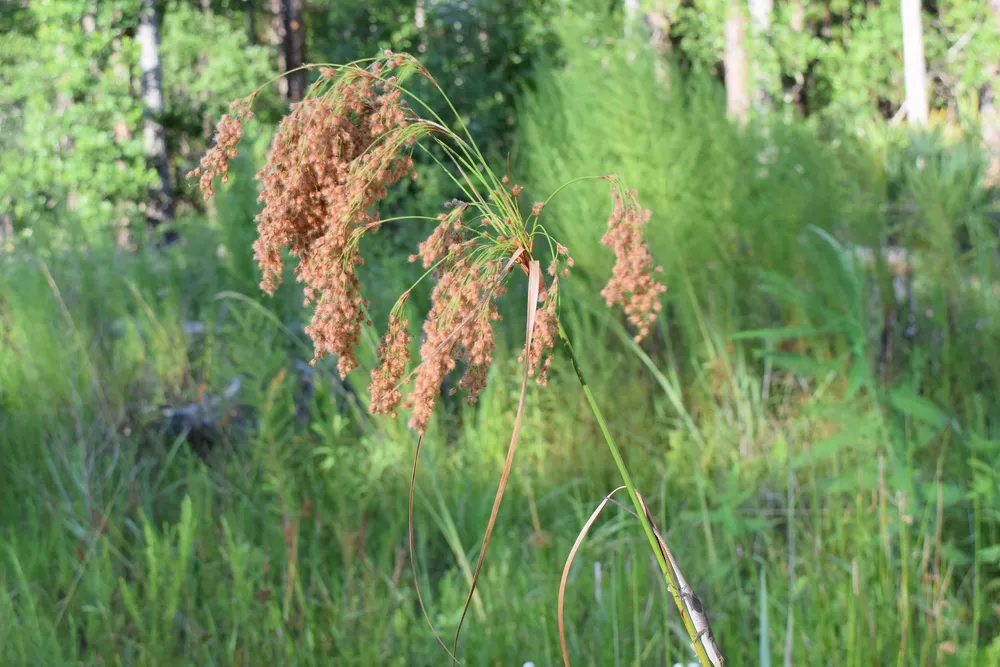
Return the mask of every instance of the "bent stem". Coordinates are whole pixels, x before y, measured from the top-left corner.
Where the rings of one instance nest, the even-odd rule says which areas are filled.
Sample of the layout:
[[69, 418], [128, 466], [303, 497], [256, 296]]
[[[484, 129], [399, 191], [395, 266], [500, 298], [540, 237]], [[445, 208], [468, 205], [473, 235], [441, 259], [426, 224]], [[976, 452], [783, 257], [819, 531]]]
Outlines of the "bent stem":
[[664, 577], [697, 656], [703, 667], [713, 667], [682, 596], [682, 590], [676, 574], [668, 563], [653, 528], [648, 519], [646, 510], [636, 490], [618, 447], [607, 425], [585, 378], [567, 334], [561, 322], [558, 323], [558, 333], [568, 352], [575, 372], [592, 411], [596, 419], [616, 465], [628, 494]]

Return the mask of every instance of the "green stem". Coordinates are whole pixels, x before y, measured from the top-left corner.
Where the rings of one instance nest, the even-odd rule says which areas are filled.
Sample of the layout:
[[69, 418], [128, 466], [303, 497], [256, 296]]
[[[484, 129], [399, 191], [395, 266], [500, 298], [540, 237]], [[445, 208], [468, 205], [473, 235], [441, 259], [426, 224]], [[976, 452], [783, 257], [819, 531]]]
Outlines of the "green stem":
[[704, 649], [681, 594], [680, 585], [675, 574], [667, 562], [661, 550], [655, 533], [647, 517], [622, 456], [584, 376], [564, 327], [560, 321], [558, 325], [558, 332], [568, 352], [576, 375], [611, 453], [647, 538], [679, 612], [694, 649], [703, 667], [713, 667]]

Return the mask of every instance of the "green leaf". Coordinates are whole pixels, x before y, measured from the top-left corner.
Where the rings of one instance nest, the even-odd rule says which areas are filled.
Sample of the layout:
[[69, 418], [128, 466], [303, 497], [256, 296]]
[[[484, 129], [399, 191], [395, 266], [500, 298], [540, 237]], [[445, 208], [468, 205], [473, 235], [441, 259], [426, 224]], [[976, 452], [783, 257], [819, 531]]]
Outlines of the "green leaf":
[[119, 584], [122, 600], [126, 609], [131, 616], [133, 621], [139, 629], [139, 635], [142, 636], [146, 634], [143, 616], [139, 608], [134, 592], [123, 577], [119, 577]]
[[904, 389], [896, 389], [889, 394], [889, 402], [892, 407], [904, 415], [933, 426], [940, 428], [946, 426], [950, 420], [933, 402], [910, 390]]
[[839, 332], [840, 328], [831, 326], [825, 327], [791, 327], [749, 330], [733, 334], [729, 337], [731, 341], [750, 340], [756, 339], [776, 341], [803, 338]]
[[962, 502], [967, 496], [967, 491], [958, 485], [945, 483], [941, 486], [942, 496], [942, 507], [947, 508]]
[[858, 487], [868, 489], [873, 488], [877, 483], [877, 473], [873, 466], [869, 465], [859, 470], [852, 470], [837, 476], [831, 477], [822, 487], [824, 492], [832, 495], [857, 491]]
[[846, 394], [847, 400], [854, 399], [861, 390], [872, 385], [873, 381], [868, 364], [863, 361], [852, 364], [848, 377], [848, 386]]
[[945, 543], [941, 545], [941, 552], [947, 563], [957, 568], [969, 567], [973, 564], [973, 560], [969, 552], [950, 543]]
[[1000, 544], [999, 544], [984, 548], [979, 551], [979, 558], [987, 563], [1000, 564]]
[[763, 355], [767, 360], [772, 362], [776, 367], [790, 372], [798, 376], [814, 378], [820, 378], [835, 370], [831, 364], [821, 362], [811, 357], [783, 352], [770, 352]]
[[847, 426], [839, 433], [830, 437], [812, 444], [807, 451], [794, 457], [792, 461], [792, 469], [798, 469], [807, 465], [821, 463], [833, 458], [843, 449], [867, 441], [871, 425], [870, 420], [863, 419]]

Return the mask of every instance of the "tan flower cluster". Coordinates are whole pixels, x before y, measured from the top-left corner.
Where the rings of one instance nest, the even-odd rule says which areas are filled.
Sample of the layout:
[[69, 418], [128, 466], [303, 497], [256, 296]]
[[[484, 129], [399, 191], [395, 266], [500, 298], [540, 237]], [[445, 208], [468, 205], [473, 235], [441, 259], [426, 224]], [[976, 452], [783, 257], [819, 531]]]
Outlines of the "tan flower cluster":
[[409, 321], [393, 314], [390, 319], [387, 331], [383, 337], [378, 352], [378, 363], [373, 372], [369, 392], [371, 397], [370, 410], [371, 414], [390, 414], [395, 418], [395, 409], [403, 399], [400, 387], [410, 359], [410, 350], [411, 336], [408, 329]]
[[438, 216], [439, 224], [429, 238], [418, 245], [418, 253], [410, 256], [409, 261], [414, 262], [421, 258], [424, 268], [429, 268], [449, 253], [457, 244], [461, 244], [464, 239], [462, 232], [462, 213], [466, 207], [460, 206], [449, 214], [442, 214]]
[[[549, 286], [542, 285], [539, 294], [539, 301], [541, 305], [536, 312], [534, 328], [530, 350], [525, 349], [518, 360], [523, 363], [526, 353], [528, 362], [528, 375], [535, 378], [538, 385], [543, 386], [547, 384], [547, 375], [552, 362], [551, 357], [559, 327], [557, 313], [559, 276], [568, 277], [570, 268], [575, 262], [564, 245], [556, 243], [555, 247], [556, 253], [546, 271], [552, 278]], [[560, 271], [560, 264], [565, 264]]]
[[188, 178], [199, 177], [199, 186], [206, 200], [214, 195], [213, 179], [221, 176], [223, 182], [226, 183], [229, 163], [237, 154], [237, 146], [243, 136], [243, 124], [246, 119], [252, 118], [253, 114], [251, 108], [253, 96], [236, 100], [230, 104], [230, 112], [222, 117], [218, 125], [213, 147], [201, 159], [200, 166], [187, 174]]
[[416, 370], [415, 384], [404, 405], [412, 410], [409, 425], [421, 434], [425, 432], [437, 401], [443, 378], [456, 368], [459, 360], [466, 365], [466, 371], [457, 385], [468, 392], [471, 403], [475, 401], [485, 385], [495, 348], [495, 340], [492, 323], [500, 318], [495, 301], [505, 290], [501, 280], [505, 276], [501, 266], [474, 262], [469, 252], [455, 258], [442, 274], [432, 293], [432, 307], [424, 324], [424, 338], [420, 352], [420, 364]]
[[305, 283], [306, 304], [317, 303], [307, 331], [314, 342], [316, 359], [331, 354], [338, 356], [338, 370], [344, 378], [357, 365], [355, 349], [360, 337], [360, 328], [367, 318], [355, 267], [363, 262], [356, 248], [362, 233], [377, 229], [380, 223], [377, 213], [368, 212], [372, 204], [385, 197], [387, 188], [412, 171], [412, 160], [402, 149], [415, 135], [410, 132], [398, 91], [389, 80], [379, 79], [383, 65], [377, 62], [370, 71], [348, 71], [336, 84], [334, 93], [311, 97], [295, 105], [282, 122], [274, 139], [268, 161], [258, 176], [263, 185], [260, 199], [265, 205], [258, 217], [258, 238], [254, 245], [255, 258], [263, 271], [262, 289], [272, 294], [281, 279], [283, 267], [282, 251], [286, 248], [300, 260], [295, 270], [298, 281]]
[[654, 266], [653, 259], [642, 233], [643, 228], [650, 218], [650, 211], [639, 209], [635, 190], [629, 190], [624, 198], [617, 188], [613, 188], [614, 210], [608, 222], [608, 229], [601, 242], [613, 250], [616, 260], [610, 280], [601, 293], [609, 307], [618, 304], [623, 307], [631, 323], [639, 330], [634, 340], [639, 341], [646, 336], [661, 310], [661, 295], [666, 291], [666, 287], [654, 279], [654, 273], [662, 272], [662, 268]]
[[[530, 350], [527, 351], [528, 369], [528, 376], [534, 378], [539, 386], [547, 385], [547, 375], [552, 361], [551, 357], [558, 329], [558, 322], [556, 309], [557, 305], [558, 278], [553, 278], [551, 285], [540, 293], [539, 300], [543, 305], [536, 311], [534, 328]], [[524, 353], [518, 360], [523, 363]]]
[[[275, 135], [267, 163], [257, 175], [263, 186], [254, 255], [263, 273], [261, 288], [272, 294], [282, 279], [284, 251], [297, 258], [295, 273], [314, 315], [305, 331], [313, 339], [316, 359], [331, 354], [338, 357], [338, 370], [343, 378], [358, 365], [355, 350], [369, 317], [356, 270], [363, 261], [358, 249], [361, 237], [382, 225], [374, 205], [386, 197], [387, 189], [407, 175], [417, 178], [407, 148], [421, 135], [446, 132], [441, 126], [415, 118], [405, 105], [396, 77], [414, 71], [430, 79], [430, 75], [409, 56], [387, 53], [368, 67], [320, 68], [321, 77], [303, 101], [292, 106]], [[412, 338], [403, 310], [410, 292], [404, 294], [392, 311], [369, 387], [371, 413], [395, 415], [400, 405], [411, 410], [410, 427], [423, 434], [428, 427], [445, 377], [461, 365], [465, 372], [457, 384], [474, 403], [485, 386], [496, 349], [493, 323], [501, 318], [495, 301], [506, 291], [504, 280], [516, 265], [529, 272], [534, 241], [521, 219], [512, 219], [522, 187], [505, 175], [500, 188], [468, 203], [456, 199], [445, 205], [450, 211], [438, 217], [438, 226], [409, 259], [433, 270], [431, 309], [423, 325], [419, 364], [408, 375]], [[641, 232], [650, 215], [639, 208], [634, 191], [612, 190], [615, 206], [602, 243], [614, 250], [616, 261], [611, 280], [601, 293], [609, 306], [621, 304], [642, 338], [656, 319], [664, 287], [654, 279], [655, 267]], [[546, 384], [558, 330], [559, 279], [568, 277], [574, 262], [566, 247], [556, 243], [547, 278], [542, 280], [531, 345], [523, 349], [521, 359], [540, 386]], [[220, 122], [215, 144], [195, 171], [206, 197], [211, 197], [214, 178], [226, 176], [254, 96], [235, 102]], [[470, 211], [477, 213], [481, 229], [473, 230], [462, 218]], [[530, 212], [539, 217], [545, 204], [536, 201]], [[404, 388], [413, 383], [404, 400]]]

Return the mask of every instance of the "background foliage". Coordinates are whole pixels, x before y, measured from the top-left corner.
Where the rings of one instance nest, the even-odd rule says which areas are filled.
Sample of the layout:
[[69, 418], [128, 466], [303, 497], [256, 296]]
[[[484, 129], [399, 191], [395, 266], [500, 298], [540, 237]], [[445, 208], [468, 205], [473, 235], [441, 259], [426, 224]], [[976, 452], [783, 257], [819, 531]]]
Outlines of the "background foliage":
[[[635, 185], [652, 214], [651, 244], [670, 290], [659, 329], [639, 348], [597, 294], [611, 259], [598, 244], [610, 209], [602, 188], [574, 185], [543, 212], [577, 259], [562, 315], [643, 493], [709, 613], [729, 664], [1000, 665], [1000, 508], [998, 208], [979, 125], [1000, 51], [988, 4], [945, 0], [924, 6], [924, 35], [935, 115], [922, 131], [893, 122], [903, 99], [898, 2], [776, 2], [769, 31], [746, 45], [770, 92], [771, 107], [742, 128], [727, 119], [722, 78], [725, 2], [639, 2], [644, 21], [626, 40], [627, 15], [618, 4], [565, 0], [379, 2], [305, 2], [307, 61], [339, 62], [389, 48], [421, 56], [478, 140], [535, 202], [571, 178], [616, 172]], [[268, 3], [160, 0], [157, 10], [171, 179], [176, 191], [180, 242], [159, 250], [146, 242], [143, 208], [157, 177], [144, 151], [136, 26], [140, 0], [45, 0], [0, 4], [0, 457], [0, 662], [6, 665], [438, 664], [445, 657], [421, 617], [406, 557], [406, 493], [414, 441], [399, 422], [367, 418], [364, 372], [341, 382], [325, 363], [312, 368], [299, 287], [289, 279], [272, 299], [261, 295], [252, 256], [257, 192], [253, 178], [286, 103], [270, 80], [279, 70]], [[468, 665], [560, 664], [554, 595], [563, 561], [583, 522], [616, 479], [567, 361], [558, 355], [548, 389], [531, 389], [517, 463], [461, 649]], [[520, 307], [506, 315], [491, 385], [475, 407], [450, 400], [431, 428], [417, 484], [417, 572], [434, 624], [446, 635], [456, 626], [517, 406]], [[672, 665], [692, 657], [630, 516], [610, 511], [589, 536], [571, 576], [567, 605], [570, 651], [576, 665]], [[209, 144], [214, 123], [230, 102], [263, 84], [257, 119], [211, 209], [183, 178]], [[409, 220], [383, 228], [364, 276], [377, 322], [417, 274], [404, 258], [430, 229]], [[456, 194], [423, 157], [419, 180], [392, 194], [383, 215], [435, 215]], [[649, 45], [645, 27], [655, 13], [667, 19], [669, 41], [662, 55]], [[408, 302], [417, 322], [427, 294]]]

